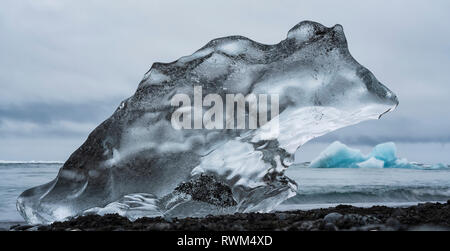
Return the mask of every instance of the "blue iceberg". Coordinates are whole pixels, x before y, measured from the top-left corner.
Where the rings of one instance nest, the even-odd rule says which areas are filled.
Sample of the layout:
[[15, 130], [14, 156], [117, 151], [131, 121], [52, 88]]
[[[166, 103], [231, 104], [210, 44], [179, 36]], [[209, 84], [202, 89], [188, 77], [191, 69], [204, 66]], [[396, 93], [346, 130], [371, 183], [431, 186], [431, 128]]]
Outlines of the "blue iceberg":
[[406, 158], [397, 158], [397, 149], [395, 143], [391, 142], [383, 143], [375, 146], [370, 153], [366, 155], [357, 149], [353, 149], [338, 141], [336, 141], [331, 144], [313, 160], [309, 166], [311, 168], [396, 168], [419, 169], [441, 169], [450, 168], [446, 165], [442, 164], [428, 165], [409, 162]]

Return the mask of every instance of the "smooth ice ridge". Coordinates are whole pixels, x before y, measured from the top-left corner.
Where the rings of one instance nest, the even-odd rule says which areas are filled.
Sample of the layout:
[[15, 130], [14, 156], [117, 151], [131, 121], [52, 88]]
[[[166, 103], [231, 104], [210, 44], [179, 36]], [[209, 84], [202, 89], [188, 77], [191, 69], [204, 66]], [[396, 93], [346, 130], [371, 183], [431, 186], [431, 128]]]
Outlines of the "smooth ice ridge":
[[409, 162], [404, 158], [398, 158], [396, 146], [393, 142], [389, 142], [377, 145], [373, 148], [370, 154], [366, 155], [359, 150], [353, 149], [338, 141], [336, 141], [331, 144], [313, 160], [309, 166], [311, 168], [396, 168], [419, 169], [443, 169], [450, 168], [446, 165], [442, 164], [427, 165]]
[[[397, 106], [398, 102], [396, 95], [378, 81], [370, 71], [362, 66], [350, 55], [342, 26], [336, 25], [330, 28], [314, 22], [305, 21], [296, 25], [289, 31], [285, 40], [273, 45], [261, 44], [241, 36], [234, 36], [214, 39], [191, 55], [183, 57], [171, 63], [154, 63], [141, 82], [133, 96], [121, 102], [114, 114], [95, 129], [80, 148], [75, 151], [65, 163], [54, 180], [46, 184], [32, 188], [22, 193], [17, 202], [18, 210], [29, 223], [47, 223], [86, 212], [119, 212], [133, 219], [140, 216], [152, 216], [156, 214], [186, 216], [236, 212], [268, 212], [288, 198], [296, 194], [297, 184], [284, 175], [284, 170], [293, 163], [293, 154], [305, 142], [334, 130], [370, 119], [377, 119]], [[171, 125], [171, 116], [175, 108], [169, 104], [175, 94], [186, 94], [193, 100], [194, 86], [202, 86], [203, 95], [218, 94], [225, 100], [225, 94], [277, 94], [279, 98], [279, 135], [271, 131], [275, 118], [253, 130], [175, 130]], [[196, 197], [190, 189], [175, 190], [180, 187], [193, 187], [199, 192], [198, 186], [204, 186], [208, 193]], [[216, 193], [228, 195], [219, 198]], [[210, 178], [201, 179], [203, 174]]]

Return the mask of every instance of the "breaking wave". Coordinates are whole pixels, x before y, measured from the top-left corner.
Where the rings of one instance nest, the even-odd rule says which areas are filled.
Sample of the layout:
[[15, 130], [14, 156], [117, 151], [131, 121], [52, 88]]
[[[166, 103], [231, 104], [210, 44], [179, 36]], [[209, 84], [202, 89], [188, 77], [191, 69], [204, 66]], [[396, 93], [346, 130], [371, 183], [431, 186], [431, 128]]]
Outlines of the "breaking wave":
[[284, 204], [311, 204], [346, 203], [371, 203], [394, 202], [414, 202], [437, 201], [447, 201], [450, 197], [450, 187], [446, 186], [428, 187], [395, 187], [379, 186], [357, 187], [353, 187], [328, 188], [320, 192], [306, 193], [300, 191], [297, 195], [287, 200]]

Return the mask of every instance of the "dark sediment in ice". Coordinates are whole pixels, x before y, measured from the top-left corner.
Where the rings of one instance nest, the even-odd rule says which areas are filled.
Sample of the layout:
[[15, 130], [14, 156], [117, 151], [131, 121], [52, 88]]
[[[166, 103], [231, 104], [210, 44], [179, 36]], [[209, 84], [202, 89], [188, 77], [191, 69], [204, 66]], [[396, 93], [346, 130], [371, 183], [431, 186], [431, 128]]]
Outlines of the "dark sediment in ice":
[[[255, 230], [298, 231], [346, 231], [350, 230], [357, 231], [382, 230], [387, 231], [410, 230], [450, 230], [450, 201], [444, 204], [436, 203], [426, 203], [404, 208], [395, 208], [383, 206], [375, 206], [368, 208], [364, 208], [342, 205], [332, 208], [269, 213], [238, 213], [231, 215], [210, 216], [202, 218], [164, 219], [160, 217], [154, 218], [142, 218], [132, 222], [126, 218], [116, 215], [107, 215], [103, 216], [93, 215], [79, 217], [63, 222], [56, 222], [50, 225], [34, 227], [31, 230], [50, 231], [67, 231], [71, 230], [92, 231], [153, 231], [176, 230], [199, 231], [250, 231]], [[29, 229], [33, 226], [17, 226], [12, 230], [24, 230]]]
[[231, 190], [228, 186], [223, 183], [218, 181], [212, 176], [203, 174], [189, 181], [181, 183], [178, 187], [176, 187], [174, 191], [184, 193], [190, 195], [193, 200], [206, 202], [217, 206], [226, 207], [235, 206], [236, 204], [232, 196]]

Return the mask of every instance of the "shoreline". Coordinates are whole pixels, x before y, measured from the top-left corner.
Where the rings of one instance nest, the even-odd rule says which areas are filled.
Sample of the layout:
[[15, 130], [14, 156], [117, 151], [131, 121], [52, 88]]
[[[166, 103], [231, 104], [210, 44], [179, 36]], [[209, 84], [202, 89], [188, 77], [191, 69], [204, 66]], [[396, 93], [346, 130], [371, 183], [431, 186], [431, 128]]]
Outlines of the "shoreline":
[[358, 207], [347, 205], [339, 205], [335, 207], [306, 210], [284, 211], [269, 213], [238, 213], [230, 215], [209, 216], [202, 218], [180, 218], [166, 219], [161, 217], [153, 218], [141, 218], [133, 222], [124, 217], [115, 214], [102, 216], [96, 215], [81, 216], [64, 222], [56, 222], [50, 225], [17, 225], [10, 228], [14, 231], [371, 231], [375, 230], [382, 231], [434, 230], [450, 230], [450, 200], [445, 203], [421, 203], [417, 205], [406, 207], [392, 207], [384, 206]]

